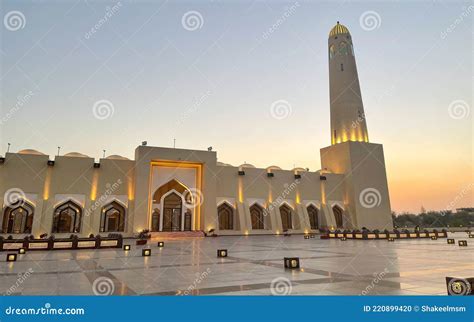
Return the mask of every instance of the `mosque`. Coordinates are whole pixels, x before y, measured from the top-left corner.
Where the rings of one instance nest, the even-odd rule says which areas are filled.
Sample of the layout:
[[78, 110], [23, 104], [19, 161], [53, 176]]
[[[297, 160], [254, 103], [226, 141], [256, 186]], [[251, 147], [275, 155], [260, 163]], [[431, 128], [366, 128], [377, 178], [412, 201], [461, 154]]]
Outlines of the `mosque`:
[[178, 235], [212, 233], [220, 235], [249, 235], [316, 232], [321, 229], [393, 229], [383, 149], [381, 144], [370, 143], [361, 94], [351, 34], [347, 28], [338, 22], [329, 32], [328, 49], [330, 92], [331, 145], [320, 150], [322, 170], [313, 172], [300, 168], [285, 171], [276, 166], [257, 168], [250, 164], [235, 166], [218, 162], [216, 152], [156, 147], [148, 146], [145, 142], [136, 148], [134, 160], [117, 155], [111, 155], [97, 160], [84, 154], [73, 152], [51, 158], [39, 151], [28, 149], [14, 153], [8, 152], [0, 160], [0, 192], [5, 196], [0, 202], [1, 236], [13, 236], [19, 238], [27, 234], [37, 237], [43, 234], [59, 236], [119, 233], [125, 236], [132, 236], [144, 230]]

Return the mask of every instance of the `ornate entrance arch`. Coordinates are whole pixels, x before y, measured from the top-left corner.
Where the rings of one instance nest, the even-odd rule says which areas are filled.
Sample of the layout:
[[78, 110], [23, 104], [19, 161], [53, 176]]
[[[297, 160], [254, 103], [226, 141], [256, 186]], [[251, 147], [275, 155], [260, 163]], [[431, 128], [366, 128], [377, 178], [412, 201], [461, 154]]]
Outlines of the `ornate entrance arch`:
[[173, 179], [158, 188], [153, 195], [153, 204], [151, 218], [151, 231], [166, 231], [170, 232], [183, 231], [189, 231], [193, 230], [193, 226], [194, 208], [187, 206], [193, 202], [187, 199], [192, 198], [192, 195], [187, 187], [178, 181]]

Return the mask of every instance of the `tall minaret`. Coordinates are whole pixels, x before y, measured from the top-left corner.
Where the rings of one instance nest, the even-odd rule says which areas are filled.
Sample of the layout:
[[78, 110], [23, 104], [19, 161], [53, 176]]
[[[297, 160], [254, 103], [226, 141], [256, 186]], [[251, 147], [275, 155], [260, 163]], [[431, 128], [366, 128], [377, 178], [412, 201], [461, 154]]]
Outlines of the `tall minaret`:
[[329, 58], [330, 101], [331, 131], [331, 144], [333, 145], [348, 141], [368, 142], [368, 134], [356, 65], [352, 40], [349, 30], [338, 22], [330, 31], [328, 40]]

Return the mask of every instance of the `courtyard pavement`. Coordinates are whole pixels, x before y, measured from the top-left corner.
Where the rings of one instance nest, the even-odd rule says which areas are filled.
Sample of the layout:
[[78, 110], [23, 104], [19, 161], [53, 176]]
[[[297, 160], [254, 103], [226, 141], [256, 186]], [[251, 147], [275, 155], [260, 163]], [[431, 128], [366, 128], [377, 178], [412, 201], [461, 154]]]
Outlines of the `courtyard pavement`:
[[[10, 295], [182, 295], [410, 295], [446, 295], [445, 277], [474, 277], [474, 241], [464, 233], [449, 233], [449, 238], [456, 238], [456, 245], [448, 245], [445, 239], [432, 240], [428, 239], [386, 241], [336, 240], [304, 239], [302, 235], [289, 236], [258, 236], [205, 238], [165, 240], [164, 248], [158, 248], [154, 239], [145, 247], [153, 250], [150, 257], [141, 257], [142, 246], [135, 246], [133, 240], [125, 240], [125, 244], [132, 244], [131, 252], [116, 249], [61, 251], [31, 251], [19, 256], [17, 262], [5, 263], [6, 252], [0, 253], [0, 293]], [[284, 270], [283, 257], [300, 257], [301, 269]], [[228, 258], [217, 258], [217, 249], [228, 249]], [[458, 247], [457, 239], [468, 240], [469, 247]]]

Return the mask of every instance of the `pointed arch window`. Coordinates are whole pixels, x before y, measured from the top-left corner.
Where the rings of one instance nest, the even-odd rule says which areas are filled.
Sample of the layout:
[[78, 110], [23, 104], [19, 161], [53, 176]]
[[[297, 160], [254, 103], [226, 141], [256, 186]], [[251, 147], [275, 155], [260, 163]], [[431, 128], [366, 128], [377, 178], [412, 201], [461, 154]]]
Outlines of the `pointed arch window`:
[[34, 213], [34, 207], [29, 203], [23, 200], [19, 200], [14, 204], [4, 209], [4, 213], [2, 227], [2, 232], [5, 233], [19, 234], [26, 233], [31, 233]]
[[335, 216], [336, 225], [338, 228], [342, 228], [343, 226], [343, 210], [340, 206], [336, 205], [333, 208], [334, 218]]
[[54, 212], [52, 233], [79, 233], [81, 229], [82, 211], [82, 207], [74, 202], [69, 200], [55, 208]]
[[307, 208], [310, 224], [311, 229], [318, 229], [318, 209], [313, 205], [309, 205]]
[[218, 215], [219, 229], [222, 230], [232, 230], [233, 228], [234, 209], [231, 206], [224, 202], [224, 203], [219, 206], [218, 209]]
[[112, 201], [112, 202], [102, 208], [101, 215], [101, 221], [100, 232], [124, 232], [126, 209], [125, 211], [125, 207], [116, 201]]
[[264, 209], [260, 206], [261, 205], [255, 204], [250, 207], [250, 211], [251, 219], [252, 229], [264, 229]]
[[284, 204], [279, 208], [280, 212], [282, 224], [282, 227], [283, 231], [294, 228], [292, 226], [292, 210], [288, 205]]

